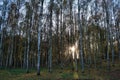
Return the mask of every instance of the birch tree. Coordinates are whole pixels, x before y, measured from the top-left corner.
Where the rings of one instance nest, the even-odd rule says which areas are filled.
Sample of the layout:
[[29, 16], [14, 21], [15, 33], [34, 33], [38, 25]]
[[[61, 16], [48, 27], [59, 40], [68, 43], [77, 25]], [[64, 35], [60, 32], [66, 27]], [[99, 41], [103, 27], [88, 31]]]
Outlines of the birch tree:
[[40, 50], [41, 46], [40, 48], [41, 40], [41, 34], [42, 22], [43, 9], [43, 6], [44, 0], [41, 0], [40, 4], [41, 2], [40, 11], [40, 17], [39, 15], [40, 19], [39, 17], [38, 31], [38, 56], [37, 69], [37, 75], [40, 75], [40, 60], [41, 50], [40, 52], [41, 48]]
[[26, 33], [27, 37], [27, 55], [26, 59], [27, 57], [26, 62], [26, 71], [28, 74], [29, 70], [29, 62], [30, 48], [30, 35], [31, 29], [31, 25], [32, 21], [31, 23], [32, 19], [32, 9], [30, 5], [30, 2], [26, 2], [26, 25], [28, 29], [27, 30], [27, 35]]
[[81, 5], [80, 7], [81, 3], [80, 5], [80, 0], [78, 0], [78, 23], [80, 34], [80, 40], [79, 38], [80, 42], [80, 54], [79, 52], [80, 58], [80, 62], [82, 70], [83, 73], [84, 71], [84, 65], [83, 52], [82, 39], [83, 41], [82, 37], [83, 39], [82, 34], [82, 26], [80, 20], [80, 9]]
[[[106, 26], [107, 36], [106, 34], [107, 38], [107, 65], [109, 71], [110, 69], [110, 59], [109, 52], [110, 54], [109, 50], [110, 40], [110, 30], [109, 26], [110, 28], [109, 17], [109, 1], [103, 0], [104, 5], [105, 7], [106, 19]], [[108, 4], [108, 5], [107, 6], [107, 4]]]
[[53, 4], [54, 0], [50, 0], [50, 8], [49, 6], [50, 18], [49, 16], [50, 20], [50, 24], [49, 37], [50, 37], [49, 44], [49, 54], [48, 59], [49, 57], [48, 61], [49, 59], [49, 72], [52, 72], [52, 25], [53, 27], [52, 20], [53, 8], [54, 5]]
[[7, 21], [6, 15], [7, 11], [6, 13], [8, 2], [7, 0], [3, 0], [2, 14], [0, 28], [0, 68], [2, 65], [2, 57], [4, 52], [3, 51], [3, 29], [6, 25], [6, 19]]
[[10, 47], [11, 45], [10, 54], [9, 63], [9, 67], [12, 67], [13, 60], [14, 50], [15, 46], [14, 48], [14, 39], [15, 35], [14, 37], [15, 33], [15, 30], [17, 26], [18, 17], [17, 6], [15, 3], [11, 3], [11, 7], [10, 10], [9, 15], [8, 19], [9, 17], [8, 24], [9, 24], [11, 28], [10, 33], [11, 40]]

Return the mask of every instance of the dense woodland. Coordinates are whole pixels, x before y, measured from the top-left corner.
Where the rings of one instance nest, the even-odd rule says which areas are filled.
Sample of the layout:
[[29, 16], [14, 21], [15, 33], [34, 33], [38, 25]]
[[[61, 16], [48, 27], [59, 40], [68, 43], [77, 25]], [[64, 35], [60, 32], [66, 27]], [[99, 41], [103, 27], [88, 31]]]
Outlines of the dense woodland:
[[84, 73], [86, 69], [94, 68], [99, 69], [104, 66], [109, 72], [112, 66], [113, 68], [115, 64], [120, 64], [120, 0], [1, 0], [0, 5], [0, 68], [19, 68], [26, 69], [26, 72], [29, 73], [30, 69], [35, 68], [36, 70], [36, 74], [40, 76], [41, 68], [44, 68], [48, 70], [48, 72], [53, 72], [54, 68], [63, 69], [66, 67], [70, 66], [72, 71], [79, 71]]

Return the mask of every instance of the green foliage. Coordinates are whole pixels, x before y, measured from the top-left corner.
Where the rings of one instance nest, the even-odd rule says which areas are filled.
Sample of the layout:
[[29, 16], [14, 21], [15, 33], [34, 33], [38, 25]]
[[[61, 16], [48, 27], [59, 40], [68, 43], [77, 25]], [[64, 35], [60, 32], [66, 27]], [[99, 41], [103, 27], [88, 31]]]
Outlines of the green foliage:
[[[71, 66], [68, 66], [63, 70], [54, 67], [54, 69], [52, 73], [49, 73], [47, 69], [43, 68], [41, 70], [41, 75], [39, 76], [36, 75], [36, 71], [35, 69], [31, 69], [30, 72], [31, 73], [25, 73], [25, 70], [23, 69], [0, 69], [0, 80], [39, 80], [37, 79], [44, 80], [60, 80], [58, 79], [63, 80], [67, 80], [65, 79], [69, 80], [78, 79], [85, 80], [83, 79], [88, 80], [110, 80], [112, 78], [114, 80], [119, 80], [119, 76], [118, 76], [120, 73], [119, 74], [120, 68], [119, 70], [119, 65], [116, 63], [115, 67], [113, 67], [113, 70], [109, 72], [103, 67], [98, 70], [91, 68], [93, 69], [85, 69], [85, 73], [81, 73], [80, 70], [81, 70], [79, 66], [79, 71], [77, 72], [75, 72], [71, 70], [70, 69], [69, 67]], [[105, 66], [107, 65], [103, 64], [101, 64]], [[76, 76], [77, 74], [77, 78]]]
[[71, 73], [65, 73], [61, 74], [61, 77], [64, 79], [69, 79], [73, 78], [73, 74]]
[[12, 75], [19, 75], [25, 73], [25, 70], [23, 69], [8, 69], [7, 71]]

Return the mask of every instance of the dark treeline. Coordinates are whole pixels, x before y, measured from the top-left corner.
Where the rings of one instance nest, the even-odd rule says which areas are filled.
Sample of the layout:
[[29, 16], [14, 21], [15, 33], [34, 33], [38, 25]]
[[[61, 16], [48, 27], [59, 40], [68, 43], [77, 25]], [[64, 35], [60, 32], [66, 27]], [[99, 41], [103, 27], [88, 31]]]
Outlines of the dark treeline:
[[81, 68], [81, 72], [84, 72], [85, 68], [85, 67], [90, 68], [95, 67], [93, 68], [98, 68], [102, 67], [102, 63], [105, 62], [106, 67], [109, 71], [112, 65], [113, 67], [116, 62], [120, 63], [120, 0], [27, 0], [29, 1], [21, 0], [2, 0], [0, 6], [0, 67], [3, 68], [21, 68], [26, 69], [26, 73], [27, 71], [28, 73], [31, 68], [36, 68], [37, 70], [37, 74], [40, 75], [40, 73], [41, 67], [45, 67], [51, 73], [55, 66], [59, 66], [62, 70], [63, 69], [69, 65], [75, 64], [74, 71], [78, 71], [79, 66]]

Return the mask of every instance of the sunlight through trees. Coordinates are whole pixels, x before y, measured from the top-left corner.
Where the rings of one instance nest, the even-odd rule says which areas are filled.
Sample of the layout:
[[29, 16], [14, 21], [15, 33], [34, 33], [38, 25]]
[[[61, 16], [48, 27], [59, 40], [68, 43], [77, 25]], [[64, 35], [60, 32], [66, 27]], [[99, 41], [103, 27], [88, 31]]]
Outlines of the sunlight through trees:
[[0, 68], [12, 69], [13, 68], [21, 68], [26, 70], [26, 73], [29, 73], [31, 69], [36, 69], [37, 75], [41, 75], [42, 68], [44, 68], [50, 73], [54, 73], [54, 69], [57, 68], [63, 70], [70, 67], [70, 69], [73, 73], [76, 78], [79, 78], [79, 72], [84, 73], [88, 70], [94, 68], [100, 70], [104, 68], [109, 71], [110, 71], [114, 68], [116, 64], [120, 64], [120, 0], [0, 0]]

